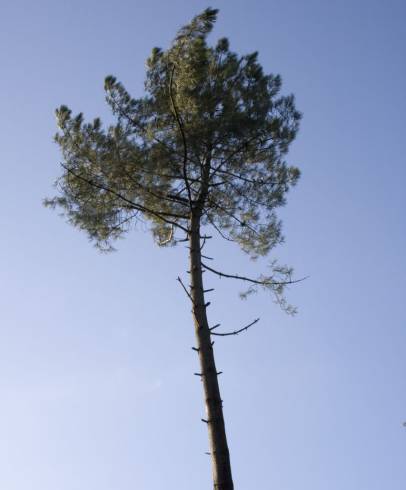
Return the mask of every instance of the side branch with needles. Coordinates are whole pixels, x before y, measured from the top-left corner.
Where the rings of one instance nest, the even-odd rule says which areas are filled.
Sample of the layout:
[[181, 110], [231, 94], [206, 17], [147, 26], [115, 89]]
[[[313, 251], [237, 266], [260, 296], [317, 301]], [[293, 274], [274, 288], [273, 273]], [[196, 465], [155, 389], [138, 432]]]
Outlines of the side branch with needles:
[[256, 279], [238, 275], [239, 274], [229, 274], [216, 270], [202, 262], [202, 266], [209, 271], [221, 277], [227, 278], [236, 279], [258, 285], [267, 286], [281, 286], [293, 284], [300, 282], [306, 279], [308, 277], [304, 277], [296, 280], [280, 281], [274, 281], [272, 278]]

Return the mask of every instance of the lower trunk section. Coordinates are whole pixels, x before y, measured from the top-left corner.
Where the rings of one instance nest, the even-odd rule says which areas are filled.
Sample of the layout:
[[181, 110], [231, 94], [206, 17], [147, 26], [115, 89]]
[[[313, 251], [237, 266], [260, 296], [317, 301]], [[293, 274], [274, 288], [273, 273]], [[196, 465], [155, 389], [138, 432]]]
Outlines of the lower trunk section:
[[193, 217], [191, 223], [190, 246], [191, 288], [191, 295], [193, 302], [193, 311], [198, 352], [200, 361], [201, 375], [204, 391], [207, 417], [206, 421], [208, 428], [213, 475], [214, 490], [234, 490], [229, 453], [227, 442], [223, 412], [222, 401], [219, 388], [218, 379], [209, 327], [207, 319], [202, 276], [200, 232], [200, 217]]

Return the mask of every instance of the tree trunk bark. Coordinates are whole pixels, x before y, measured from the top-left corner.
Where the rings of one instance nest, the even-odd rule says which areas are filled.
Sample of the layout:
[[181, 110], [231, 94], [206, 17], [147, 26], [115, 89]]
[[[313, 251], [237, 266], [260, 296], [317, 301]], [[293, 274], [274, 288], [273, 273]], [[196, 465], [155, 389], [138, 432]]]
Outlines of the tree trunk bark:
[[229, 453], [227, 442], [223, 412], [222, 401], [219, 388], [218, 379], [210, 333], [206, 312], [202, 274], [200, 232], [200, 212], [196, 211], [192, 213], [190, 235], [190, 265], [191, 283], [190, 292], [193, 303], [193, 312], [198, 352], [200, 361], [201, 375], [204, 391], [210, 447], [212, 466], [214, 490], [234, 490]]

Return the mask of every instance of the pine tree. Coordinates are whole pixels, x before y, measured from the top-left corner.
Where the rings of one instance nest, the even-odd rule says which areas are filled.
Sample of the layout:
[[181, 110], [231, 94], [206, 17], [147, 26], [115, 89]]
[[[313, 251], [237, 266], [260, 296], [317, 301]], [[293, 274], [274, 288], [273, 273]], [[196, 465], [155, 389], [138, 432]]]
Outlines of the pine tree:
[[240, 56], [230, 51], [228, 39], [220, 39], [215, 46], [208, 46], [207, 37], [215, 23], [218, 11], [208, 8], [179, 30], [169, 50], [154, 48], [147, 62], [145, 96], [136, 99], [111, 75], [105, 79], [106, 99], [115, 117], [115, 124], [104, 129], [99, 118], [87, 124], [81, 113], [74, 116], [65, 105], [56, 110], [59, 131], [55, 138], [62, 152], [62, 176], [57, 180], [58, 195], [44, 202], [48, 206], [61, 208], [70, 223], [86, 232], [101, 250], [111, 250], [113, 241], [130, 230], [130, 223], [141, 219], [149, 223], [154, 239], [159, 246], [175, 245], [181, 241], [189, 241], [190, 283], [189, 288], [178, 278], [191, 301], [202, 382], [204, 390], [213, 474], [214, 490], [232, 490], [233, 485], [223, 412], [213, 349], [213, 336], [236, 334], [252, 325], [233, 332], [219, 333], [210, 328], [207, 317], [203, 271], [219, 276], [245, 282], [249, 285], [246, 295], [261, 287], [270, 292], [281, 307], [292, 314], [293, 310], [284, 297], [284, 287], [292, 282], [292, 269], [272, 261], [268, 273], [255, 278], [229, 274], [208, 265], [201, 251], [212, 233], [237, 244], [252, 258], [264, 256], [282, 240], [281, 223], [276, 214], [277, 208], [285, 204], [286, 194], [299, 178], [299, 169], [287, 165], [284, 158], [298, 130], [300, 114], [295, 108], [293, 96], [280, 96], [281, 80], [279, 75], [265, 75], [255, 53]]

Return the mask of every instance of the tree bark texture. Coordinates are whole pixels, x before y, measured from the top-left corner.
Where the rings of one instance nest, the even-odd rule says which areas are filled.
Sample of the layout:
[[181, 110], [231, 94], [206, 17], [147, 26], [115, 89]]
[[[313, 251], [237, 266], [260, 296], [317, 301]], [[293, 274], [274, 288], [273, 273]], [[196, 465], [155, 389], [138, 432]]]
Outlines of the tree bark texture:
[[204, 391], [207, 418], [206, 422], [208, 427], [214, 490], [233, 490], [233, 484], [229, 452], [226, 435], [222, 403], [218, 381], [218, 374], [216, 368], [212, 343], [207, 317], [202, 274], [200, 228], [200, 213], [196, 210], [191, 216], [190, 243], [190, 263], [191, 285], [190, 293], [193, 304], [193, 313], [200, 365], [200, 373]]

